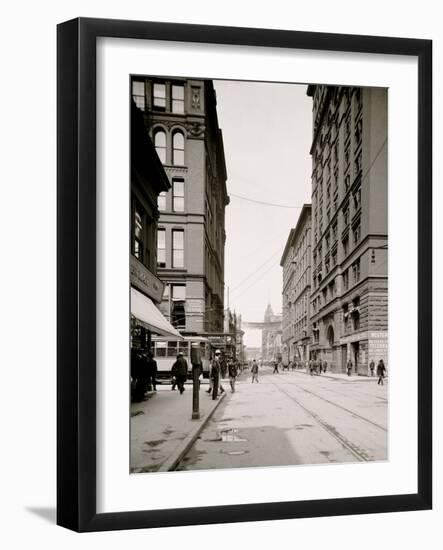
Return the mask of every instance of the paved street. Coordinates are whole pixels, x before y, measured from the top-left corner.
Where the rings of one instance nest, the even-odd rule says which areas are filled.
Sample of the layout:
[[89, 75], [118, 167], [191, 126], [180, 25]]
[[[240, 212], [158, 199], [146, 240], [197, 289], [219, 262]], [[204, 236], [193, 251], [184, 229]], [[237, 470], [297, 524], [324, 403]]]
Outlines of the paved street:
[[259, 374], [259, 383], [252, 384], [249, 372], [244, 373], [235, 393], [230, 393], [214, 414], [194, 444], [177, 468], [181, 470], [329, 463], [387, 460], [387, 384], [379, 386], [376, 378], [333, 376], [310, 376], [300, 371], [272, 374], [272, 368], [263, 367]]

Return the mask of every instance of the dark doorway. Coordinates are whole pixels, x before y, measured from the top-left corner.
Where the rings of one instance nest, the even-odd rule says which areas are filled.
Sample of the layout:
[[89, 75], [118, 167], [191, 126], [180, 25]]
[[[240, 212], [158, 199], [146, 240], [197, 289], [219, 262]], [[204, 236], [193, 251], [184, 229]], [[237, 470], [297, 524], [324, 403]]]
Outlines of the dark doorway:
[[347, 345], [342, 345], [341, 348], [341, 370], [343, 373], [346, 372], [347, 354]]
[[359, 353], [359, 342], [356, 342], [351, 344], [352, 350], [352, 360], [354, 364], [354, 367], [355, 373], [358, 373]]

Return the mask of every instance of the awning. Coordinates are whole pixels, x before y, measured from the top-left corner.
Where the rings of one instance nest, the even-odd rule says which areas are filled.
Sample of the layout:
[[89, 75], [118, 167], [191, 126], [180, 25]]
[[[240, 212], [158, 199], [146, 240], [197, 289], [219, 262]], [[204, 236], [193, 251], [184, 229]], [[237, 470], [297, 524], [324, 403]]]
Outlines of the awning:
[[164, 336], [173, 337], [182, 340], [183, 338], [180, 334], [167, 320], [160, 311], [154, 304], [151, 299], [141, 293], [131, 286], [131, 314], [145, 327], [155, 333]]

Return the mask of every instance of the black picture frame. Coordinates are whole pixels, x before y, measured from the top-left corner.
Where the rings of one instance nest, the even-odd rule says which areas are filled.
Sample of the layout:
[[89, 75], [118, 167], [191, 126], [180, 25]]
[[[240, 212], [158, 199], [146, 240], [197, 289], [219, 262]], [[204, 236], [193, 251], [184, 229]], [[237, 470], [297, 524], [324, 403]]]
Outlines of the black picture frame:
[[[328, 516], [431, 509], [432, 505], [432, 116], [432, 42], [428, 40], [273, 30], [117, 20], [78, 18], [58, 25], [57, 160], [58, 197], [57, 202], [58, 257], [57, 324], [58, 351], [57, 356], [57, 524], [79, 532]], [[418, 489], [416, 494], [235, 505], [112, 513], [96, 513], [96, 506], [96, 252], [96, 41], [97, 37], [106, 37], [286, 48], [415, 56], [418, 61], [418, 304]]]

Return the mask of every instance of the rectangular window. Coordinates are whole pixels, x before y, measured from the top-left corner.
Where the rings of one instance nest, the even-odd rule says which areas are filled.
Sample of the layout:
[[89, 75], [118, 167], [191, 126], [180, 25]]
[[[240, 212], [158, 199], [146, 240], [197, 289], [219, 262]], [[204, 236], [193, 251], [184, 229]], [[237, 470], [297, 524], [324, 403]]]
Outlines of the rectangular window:
[[355, 176], [358, 176], [360, 173], [361, 175], [362, 167], [362, 152], [360, 151], [354, 161], [354, 172]]
[[357, 225], [353, 227], [353, 239], [354, 245], [358, 243], [360, 241], [360, 237], [361, 231], [360, 224]]
[[171, 358], [175, 358], [177, 356], [178, 352], [178, 342], [174, 341], [168, 341], [167, 344], [167, 357]]
[[180, 179], [173, 179], [172, 185], [173, 187], [173, 211], [178, 212], [184, 212], [184, 181]]
[[343, 272], [343, 286], [345, 290], [348, 289], [349, 285], [349, 275], [348, 270], [347, 270]]
[[155, 356], [158, 357], [166, 357], [167, 342], [156, 342], [155, 345]]
[[160, 227], [157, 232], [157, 267], [166, 267], [166, 230]]
[[144, 243], [144, 230], [143, 217], [140, 211], [136, 208], [134, 211], [133, 227], [134, 235], [133, 249], [133, 253], [141, 262], [143, 261]]
[[166, 110], [166, 85], [161, 83], [154, 83], [153, 88], [153, 104], [154, 108], [161, 110]]
[[184, 230], [172, 230], [172, 267], [177, 268], [184, 268]]
[[165, 211], [166, 209], [166, 192], [164, 191], [158, 195], [158, 210], [161, 211]]
[[179, 328], [185, 328], [186, 324], [185, 302], [186, 288], [184, 285], [173, 285], [171, 291], [171, 322], [174, 327]]
[[347, 235], [343, 240], [342, 242], [343, 250], [344, 257], [346, 257], [348, 255], [349, 247], [349, 239]]
[[137, 107], [143, 111], [145, 110], [145, 93], [144, 82], [137, 81], [133, 81], [132, 86], [132, 96], [135, 103]]
[[172, 85], [172, 113], [183, 114], [184, 112], [184, 85]]
[[357, 211], [361, 206], [361, 188], [359, 188], [354, 194], [353, 198], [353, 202], [354, 210]]
[[357, 261], [352, 264], [353, 278], [354, 282], [358, 282], [360, 279], [360, 259], [357, 260]]

